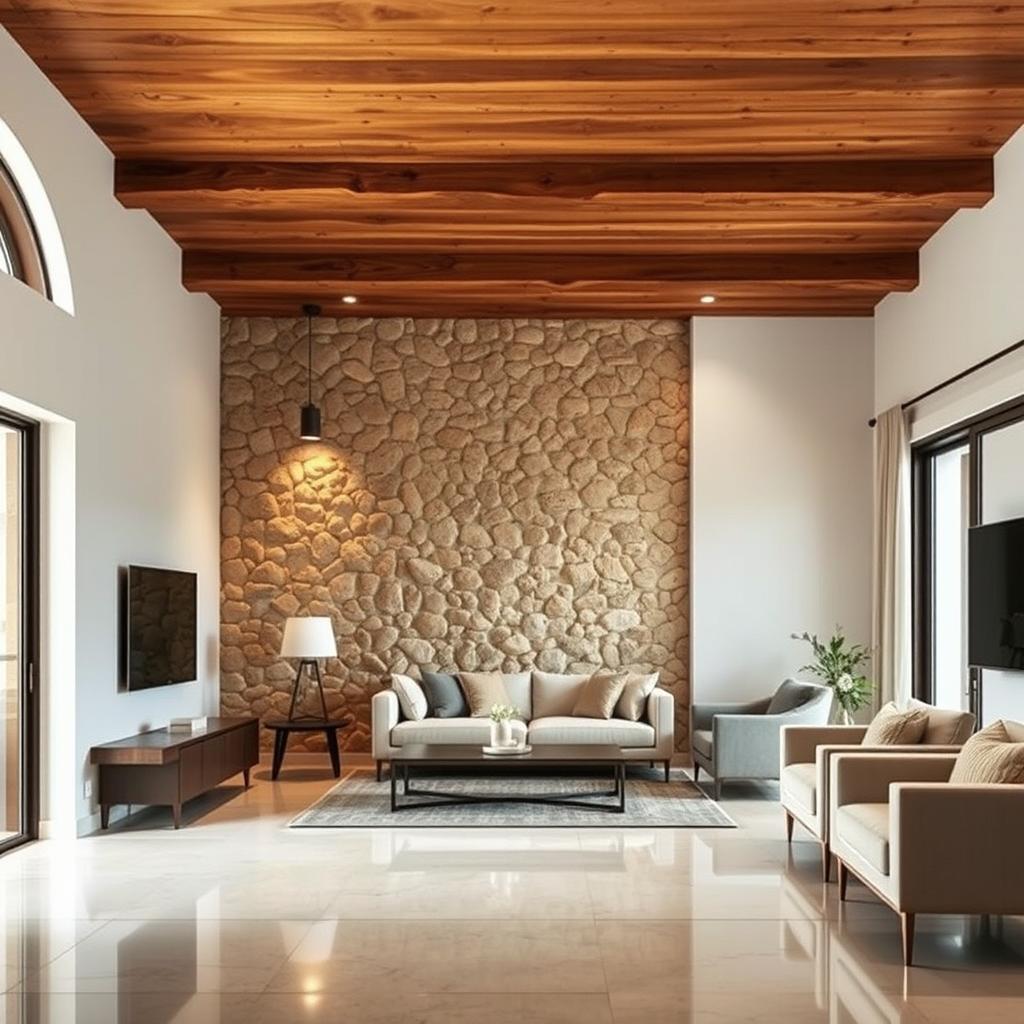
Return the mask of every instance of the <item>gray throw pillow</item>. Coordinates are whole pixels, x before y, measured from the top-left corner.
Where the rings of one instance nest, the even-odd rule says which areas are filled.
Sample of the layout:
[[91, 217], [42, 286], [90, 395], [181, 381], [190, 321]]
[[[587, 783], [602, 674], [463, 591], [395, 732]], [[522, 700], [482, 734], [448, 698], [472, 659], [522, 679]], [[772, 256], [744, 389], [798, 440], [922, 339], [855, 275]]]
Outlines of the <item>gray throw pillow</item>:
[[457, 678], [453, 674], [420, 670], [422, 685], [428, 704], [430, 716], [442, 718], [469, 717], [469, 709], [463, 692]]

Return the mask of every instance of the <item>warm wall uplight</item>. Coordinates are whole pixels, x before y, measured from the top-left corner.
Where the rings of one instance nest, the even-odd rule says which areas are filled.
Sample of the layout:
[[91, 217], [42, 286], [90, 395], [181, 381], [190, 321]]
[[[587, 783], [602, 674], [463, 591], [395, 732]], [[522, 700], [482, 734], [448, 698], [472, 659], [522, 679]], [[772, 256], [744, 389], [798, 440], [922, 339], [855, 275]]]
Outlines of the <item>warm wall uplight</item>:
[[716, 302], [716, 295], [706, 294], [700, 297], [700, 302], [703, 304], [712, 304]]
[[358, 300], [356, 296], [352, 295], [344, 295], [342, 298], [342, 302], [349, 305], [356, 304]]

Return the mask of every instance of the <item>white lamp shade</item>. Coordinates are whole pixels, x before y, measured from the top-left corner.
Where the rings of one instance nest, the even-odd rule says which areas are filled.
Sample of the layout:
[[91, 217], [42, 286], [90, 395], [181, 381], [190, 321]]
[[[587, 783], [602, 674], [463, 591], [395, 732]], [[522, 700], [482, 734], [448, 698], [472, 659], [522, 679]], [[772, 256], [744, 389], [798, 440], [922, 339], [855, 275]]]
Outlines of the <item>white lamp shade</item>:
[[289, 617], [285, 624], [280, 655], [286, 657], [306, 659], [337, 657], [337, 645], [330, 617], [323, 616]]

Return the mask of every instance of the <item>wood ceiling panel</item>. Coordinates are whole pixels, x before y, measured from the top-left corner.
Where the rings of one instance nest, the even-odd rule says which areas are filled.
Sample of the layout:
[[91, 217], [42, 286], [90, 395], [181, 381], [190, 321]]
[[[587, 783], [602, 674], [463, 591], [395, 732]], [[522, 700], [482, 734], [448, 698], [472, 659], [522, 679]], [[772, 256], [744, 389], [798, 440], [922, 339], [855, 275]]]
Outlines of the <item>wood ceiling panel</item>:
[[714, 312], [865, 312], [888, 291], [913, 286], [913, 252], [956, 208], [981, 205], [992, 194], [991, 155], [1024, 118], [1024, 0], [999, 3], [929, 0], [878, 6], [823, 0], [520, 0], [498, 4], [473, 0], [186, 0], [0, 0], [0, 17], [120, 159], [116, 189], [125, 205], [148, 208], [185, 249], [184, 273], [190, 287], [207, 288], [232, 312], [290, 313], [305, 299], [337, 303], [342, 285], [359, 288], [362, 314], [410, 313], [657, 314], [692, 312], [704, 290], [719, 296]]

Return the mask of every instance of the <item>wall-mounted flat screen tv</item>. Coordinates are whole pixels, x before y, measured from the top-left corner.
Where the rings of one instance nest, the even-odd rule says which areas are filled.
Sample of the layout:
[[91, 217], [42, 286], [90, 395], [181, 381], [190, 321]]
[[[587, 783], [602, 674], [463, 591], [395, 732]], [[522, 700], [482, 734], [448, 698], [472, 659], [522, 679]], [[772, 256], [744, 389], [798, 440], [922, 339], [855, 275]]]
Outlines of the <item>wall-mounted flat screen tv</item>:
[[197, 578], [195, 573], [132, 565], [128, 567], [125, 598], [126, 682], [128, 691], [195, 681], [197, 677]]
[[968, 532], [968, 662], [975, 667], [1024, 670], [1024, 518], [1020, 518], [973, 527]]

